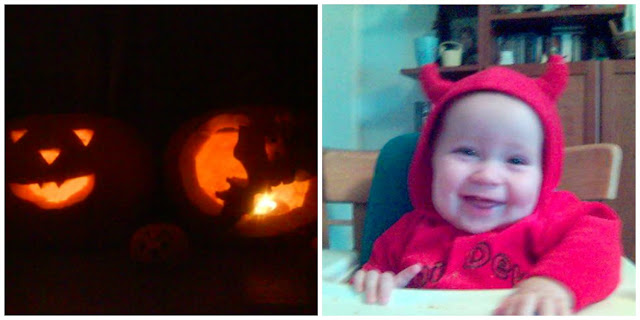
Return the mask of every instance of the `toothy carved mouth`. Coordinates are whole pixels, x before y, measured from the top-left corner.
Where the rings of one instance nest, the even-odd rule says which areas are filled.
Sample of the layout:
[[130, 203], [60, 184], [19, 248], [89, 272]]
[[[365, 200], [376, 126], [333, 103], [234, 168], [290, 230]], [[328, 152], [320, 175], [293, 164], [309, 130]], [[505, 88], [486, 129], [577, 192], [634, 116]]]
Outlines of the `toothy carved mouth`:
[[53, 182], [32, 183], [28, 184], [9, 183], [9, 187], [14, 195], [19, 198], [32, 203], [43, 209], [58, 209], [70, 206], [83, 200], [92, 192], [95, 184], [95, 175], [91, 174], [65, 180], [61, 183]]

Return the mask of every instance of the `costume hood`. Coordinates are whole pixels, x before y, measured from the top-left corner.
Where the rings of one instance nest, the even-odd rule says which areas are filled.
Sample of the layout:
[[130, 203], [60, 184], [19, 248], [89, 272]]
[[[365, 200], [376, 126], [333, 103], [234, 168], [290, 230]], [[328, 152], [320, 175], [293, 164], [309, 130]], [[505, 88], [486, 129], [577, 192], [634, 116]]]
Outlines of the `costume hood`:
[[432, 108], [421, 133], [410, 167], [408, 185], [412, 205], [416, 209], [430, 209], [435, 212], [431, 200], [432, 174], [431, 160], [432, 148], [429, 141], [437, 122], [442, 120], [442, 116], [453, 100], [464, 94], [476, 91], [490, 91], [503, 93], [522, 100], [534, 110], [542, 123], [544, 136], [543, 153], [543, 177], [539, 199], [536, 209], [544, 205], [559, 183], [562, 171], [563, 149], [564, 147], [562, 125], [556, 105], [566, 86], [568, 79], [568, 68], [560, 55], [552, 55], [547, 64], [546, 70], [540, 78], [531, 78], [506, 67], [493, 67], [474, 74], [455, 82], [443, 79], [439, 73], [437, 64], [428, 64], [423, 67], [419, 76], [422, 87], [432, 104]]

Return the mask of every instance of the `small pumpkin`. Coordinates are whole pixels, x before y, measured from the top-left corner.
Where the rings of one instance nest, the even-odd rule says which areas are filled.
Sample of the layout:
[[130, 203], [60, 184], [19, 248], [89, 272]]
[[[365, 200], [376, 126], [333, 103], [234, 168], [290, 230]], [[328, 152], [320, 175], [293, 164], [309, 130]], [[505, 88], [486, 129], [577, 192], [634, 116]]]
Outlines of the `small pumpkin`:
[[175, 224], [163, 223], [154, 223], [143, 226], [134, 233], [131, 239], [130, 246], [130, 254], [131, 258], [134, 262], [146, 265], [155, 265], [174, 266], [183, 262], [187, 259], [189, 246], [187, 236], [183, 230]]
[[119, 120], [87, 114], [51, 114], [47, 115], [34, 115], [19, 119], [9, 120], [6, 124], [5, 156], [6, 170], [5, 201], [5, 230], [8, 244], [29, 247], [90, 247], [110, 245], [120, 241], [124, 242], [134, 229], [138, 218], [145, 209], [152, 184], [152, 172], [150, 168], [150, 153], [132, 128]]
[[317, 221], [317, 178], [306, 171], [295, 166], [295, 150], [290, 149], [292, 137], [291, 124], [294, 120], [286, 113], [244, 110], [210, 113], [187, 122], [173, 136], [167, 153], [166, 162], [168, 189], [178, 204], [181, 217], [198, 237], [206, 241], [228, 235], [262, 237], [278, 235]]

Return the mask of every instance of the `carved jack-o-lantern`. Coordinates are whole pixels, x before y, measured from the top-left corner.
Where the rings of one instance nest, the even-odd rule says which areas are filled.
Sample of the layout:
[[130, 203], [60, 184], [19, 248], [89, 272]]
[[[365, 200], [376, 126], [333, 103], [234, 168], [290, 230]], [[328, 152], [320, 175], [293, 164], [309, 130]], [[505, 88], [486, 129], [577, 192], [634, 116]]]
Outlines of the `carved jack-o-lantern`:
[[8, 243], [33, 247], [44, 246], [65, 247], [83, 247], [108, 244], [118, 240], [125, 240], [144, 205], [151, 185], [150, 157], [148, 151], [136, 137], [134, 130], [114, 119], [78, 114], [59, 115], [36, 115], [7, 122], [5, 143], [6, 183], [5, 194], [6, 204], [5, 223]]
[[[66, 177], [62, 180], [56, 181], [52, 180], [39, 182], [33, 181], [25, 183], [11, 182], [8, 184], [9, 188], [14, 195], [21, 199], [32, 203], [38, 207], [44, 209], [60, 209], [71, 206], [85, 199], [93, 190], [95, 182], [95, 173], [89, 172], [81, 175]], [[38, 149], [37, 152], [49, 167], [56, 161], [61, 152], [60, 148], [53, 147]], [[82, 146], [86, 147], [90, 144], [95, 130], [89, 128], [71, 129], [77, 137]], [[18, 143], [29, 130], [26, 129], [10, 130], [11, 145]], [[75, 147], [79, 147], [76, 143]]]
[[200, 235], [207, 233], [206, 237], [214, 237], [226, 232], [242, 236], [257, 237], [271, 236], [285, 233], [317, 220], [317, 178], [291, 164], [290, 154], [295, 151], [288, 148], [287, 137], [282, 128], [290, 119], [286, 115], [274, 116], [273, 120], [260, 123], [257, 116], [251, 117], [243, 113], [220, 113], [196, 119], [181, 128], [173, 138], [167, 160], [169, 173], [174, 178], [169, 180], [171, 192], [180, 195], [178, 200], [182, 205], [180, 213]]

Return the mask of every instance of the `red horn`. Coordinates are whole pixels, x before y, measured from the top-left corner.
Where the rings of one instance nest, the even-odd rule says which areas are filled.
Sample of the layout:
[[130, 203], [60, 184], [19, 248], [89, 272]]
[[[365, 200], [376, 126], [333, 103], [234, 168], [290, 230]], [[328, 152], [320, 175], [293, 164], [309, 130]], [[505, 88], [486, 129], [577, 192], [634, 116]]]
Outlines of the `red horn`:
[[437, 103], [440, 98], [448, 91], [453, 82], [443, 79], [440, 75], [437, 63], [432, 64], [428, 64], [422, 67], [419, 77], [423, 90], [429, 98], [432, 103]]
[[562, 94], [567, 85], [569, 72], [568, 67], [564, 61], [562, 56], [558, 55], [551, 55], [547, 63], [546, 69], [543, 75], [536, 80], [539, 86], [556, 102]]

